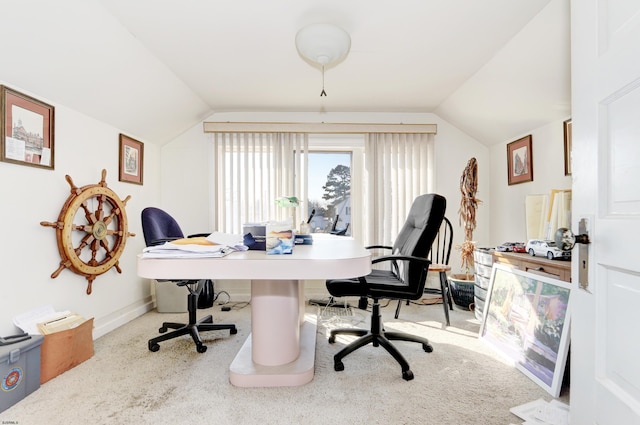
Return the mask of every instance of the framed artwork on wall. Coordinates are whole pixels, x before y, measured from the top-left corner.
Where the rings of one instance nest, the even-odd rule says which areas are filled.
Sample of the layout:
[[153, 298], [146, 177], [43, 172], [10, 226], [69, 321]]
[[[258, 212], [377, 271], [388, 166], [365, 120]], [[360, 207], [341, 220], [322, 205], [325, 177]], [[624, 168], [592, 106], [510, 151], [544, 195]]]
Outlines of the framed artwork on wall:
[[508, 181], [508, 185], [511, 185], [526, 182], [533, 181], [532, 147], [532, 136], [529, 135], [507, 144]]
[[0, 85], [0, 161], [54, 170], [54, 107], [24, 94], [20, 93], [5, 86]]
[[143, 143], [123, 134], [120, 134], [119, 139], [119, 181], [126, 182], [143, 185], [144, 156], [144, 145]]
[[570, 308], [571, 286], [566, 282], [513, 268], [503, 264], [493, 264], [485, 306], [485, 312], [480, 332], [480, 339], [502, 354], [522, 372], [553, 396], [558, 398], [561, 388], [570, 344]]
[[572, 139], [572, 121], [573, 120], [569, 119], [564, 122], [563, 126], [564, 128], [564, 158], [565, 176], [571, 175], [571, 161]]

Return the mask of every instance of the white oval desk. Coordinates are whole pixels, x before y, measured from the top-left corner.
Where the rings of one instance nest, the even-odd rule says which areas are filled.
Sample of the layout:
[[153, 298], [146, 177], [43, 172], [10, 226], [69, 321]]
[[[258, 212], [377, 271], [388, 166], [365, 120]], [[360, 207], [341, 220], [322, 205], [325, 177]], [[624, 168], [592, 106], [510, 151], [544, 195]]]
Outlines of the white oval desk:
[[369, 274], [371, 270], [371, 255], [356, 241], [348, 237], [314, 234], [313, 245], [296, 245], [291, 255], [268, 255], [263, 251], [234, 252], [222, 258], [145, 258], [138, 256], [138, 275], [145, 278], [160, 279], [251, 279], [251, 334], [230, 366], [230, 380], [233, 385], [244, 387], [293, 386], [308, 383], [313, 379], [314, 369], [316, 330], [316, 321], [304, 321], [304, 280], [350, 278]]

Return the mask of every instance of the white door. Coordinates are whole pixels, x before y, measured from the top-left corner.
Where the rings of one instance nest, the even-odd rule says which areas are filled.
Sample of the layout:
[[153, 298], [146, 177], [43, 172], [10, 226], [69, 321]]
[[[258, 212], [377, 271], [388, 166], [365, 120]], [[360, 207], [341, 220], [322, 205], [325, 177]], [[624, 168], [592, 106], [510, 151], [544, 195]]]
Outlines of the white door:
[[[572, 48], [573, 203], [572, 224], [575, 234], [581, 217], [589, 219], [590, 234], [588, 288], [574, 290], [572, 321], [570, 410], [570, 424], [627, 425], [640, 424], [640, 16], [640, 3], [636, 0], [575, 0], [571, 2]], [[577, 247], [573, 251], [572, 279], [577, 285], [582, 264]]]

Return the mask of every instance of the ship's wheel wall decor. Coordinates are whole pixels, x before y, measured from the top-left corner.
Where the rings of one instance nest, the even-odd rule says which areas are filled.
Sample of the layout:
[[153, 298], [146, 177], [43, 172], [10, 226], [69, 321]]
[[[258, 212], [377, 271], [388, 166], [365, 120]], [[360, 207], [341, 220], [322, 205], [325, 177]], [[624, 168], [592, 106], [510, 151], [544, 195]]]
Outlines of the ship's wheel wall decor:
[[88, 282], [86, 293], [91, 295], [92, 289], [92, 284], [96, 277], [115, 267], [118, 273], [122, 273], [119, 264], [119, 259], [125, 247], [127, 237], [136, 235], [129, 232], [125, 208], [130, 196], [122, 200], [113, 191], [107, 187], [106, 178], [106, 170], [102, 169], [102, 180], [97, 184], [92, 184], [80, 187], [76, 186], [69, 175], [65, 176], [70, 188], [70, 194], [63, 206], [56, 222], [41, 222], [40, 225], [55, 228], [58, 248], [61, 259], [58, 269], [51, 274], [51, 278], [55, 278], [66, 268], [77, 274], [84, 276]]

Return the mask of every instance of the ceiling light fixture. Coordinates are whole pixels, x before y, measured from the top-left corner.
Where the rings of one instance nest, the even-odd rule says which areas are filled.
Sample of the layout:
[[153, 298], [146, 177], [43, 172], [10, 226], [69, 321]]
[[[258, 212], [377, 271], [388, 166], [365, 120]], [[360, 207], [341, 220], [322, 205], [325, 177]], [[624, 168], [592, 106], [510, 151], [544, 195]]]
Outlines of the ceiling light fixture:
[[314, 67], [320, 67], [322, 71], [322, 91], [320, 96], [327, 96], [324, 87], [324, 73], [325, 69], [332, 67], [344, 60], [349, 52], [351, 42], [349, 34], [339, 27], [332, 24], [312, 24], [306, 26], [299, 30], [296, 36], [295, 41], [297, 49], [302, 58]]

